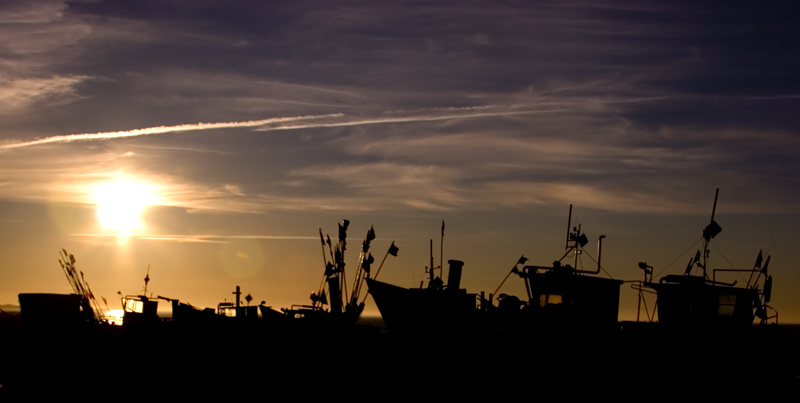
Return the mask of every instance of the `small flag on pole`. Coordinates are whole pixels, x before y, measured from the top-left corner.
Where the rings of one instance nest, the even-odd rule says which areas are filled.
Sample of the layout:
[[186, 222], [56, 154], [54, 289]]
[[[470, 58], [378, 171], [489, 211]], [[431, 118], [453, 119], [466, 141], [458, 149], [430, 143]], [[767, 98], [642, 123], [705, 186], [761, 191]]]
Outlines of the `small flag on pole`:
[[367, 259], [366, 257], [362, 263], [362, 268], [363, 268], [365, 272], [370, 273], [371, 265], [374, 261], [374, 259], [370, 252]]
[[397, 252], [398, 254], [399, 248], [396, 246], [395, 245], [393, 241], [388, 251], [388, 253], [392, 255], [393, 256], [397, 257]]

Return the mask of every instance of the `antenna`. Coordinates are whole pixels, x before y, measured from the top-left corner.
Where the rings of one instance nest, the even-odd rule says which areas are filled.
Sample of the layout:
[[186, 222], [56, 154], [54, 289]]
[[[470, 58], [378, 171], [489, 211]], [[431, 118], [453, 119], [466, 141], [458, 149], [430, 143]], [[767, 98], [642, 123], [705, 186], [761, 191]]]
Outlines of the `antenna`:
[[719, 188], [716, 188], [714, 203], [712, 209], [712, 213], [710, 223], [704, 228], [703, 233], [704, 242], [703, 255], [703, 266], [702, 264], [703, 272], [703, 276], [708, 279], [707, 272], [708, 262], [707, 262], [709, 253], [708, 249], [708, 245], [711, 239], [720, 233], [722, 229], [714, 220], [716, 208], [719, 192]]
[[144, 291], [144, 295], [146, 298], [147, 294], [147, 287], [150, 280], [149, 275], [150, 263], [148, 263], [148, 266], [146, 276], [144, 279], [145, 284]]
[[714, 204], [713, 205], [711, 218], [711, 222], [713, 222], [714, 221], [715, 211], [718, 199], [719, 192], [719, 188], [716, 188]]
[[569, 209], [568, 221], [566, 237], [565, 245], [565, 249], [570, 249], [569, 241], [570, 241], [571, 218], [573, 204], [570, 204]]

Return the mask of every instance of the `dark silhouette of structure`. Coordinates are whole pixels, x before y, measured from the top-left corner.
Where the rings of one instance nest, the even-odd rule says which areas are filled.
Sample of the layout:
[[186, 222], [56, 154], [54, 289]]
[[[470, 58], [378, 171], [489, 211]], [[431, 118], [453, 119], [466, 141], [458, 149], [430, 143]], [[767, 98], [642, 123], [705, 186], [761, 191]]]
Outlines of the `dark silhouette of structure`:
[[[777, 323], [778, 313], [768, 304], [771, 296], [772, 276], [768, 274], [769, 255], [764, 263], [760, 251], [752, 270], [724, 269], [711, 269], [709, 263], [710, 252], [708, 248], [711, 240], [721, 232], [722, 228], [714, 219], [719, 192], [717, 188], [710, 222], [702, 231], [703, 249], [698, 251], [690, 260], [683, 275], [666, 275], [656, 282], [652, 280], [652, 267], [643, 262], [639, 263], [639, 267], [644, 270], [644, 280], [633, 286], [639, 290], [639, 310], [644, 302], [648, 320], [652, 322], [657, 313], [658, 322], [664, 326], [683, 327], [716, 327], [745, 329], [751, 327], [755, 318], [759, 318], [762, 324], [772, 320]], [[728, 283], [717, 280], [717, 273], [732, 272], [746, 273], [750, 276], [744, 287], [737, 287], [737, 281]], [[647, 309], [645, 293], [651, 289], [657, 297], [652, 313]]]

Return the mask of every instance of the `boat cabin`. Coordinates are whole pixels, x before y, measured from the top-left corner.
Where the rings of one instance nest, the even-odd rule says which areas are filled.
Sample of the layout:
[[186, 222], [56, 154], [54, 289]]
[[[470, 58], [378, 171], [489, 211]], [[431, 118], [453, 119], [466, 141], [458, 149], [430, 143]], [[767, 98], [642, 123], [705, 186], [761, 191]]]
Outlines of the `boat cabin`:
[[122, 297], [123, 315], [123, 326], [143, 326], [157, 324], [161, 321], [158, 315], [158, 298], [153, 299], [144, 295], [127, 295]]
[[[543, 268], [535, 266], [524, 266], [522, 271], [517, 274], [524, 279], [529, 302], [528, 308], [536, 312], [537, 323], [543, 324], [568, 323], [594, 325], [612, 325], [617, 323], [618, 317], [620, 287], [623, 281], [612, 279], [578, 274], [570, 265], [561, 265], [556, 261], [553, 268]], [[537, 269], [547, 269], [541, 272]]]
[[707, 280], [703, 277], [690, 275], [667, 275], [657, 283], [644, 283], [648, 287], [654, 289], [658, 295], [658, 311], [659, 321], [665, 325], [675, 326], [692, 325], [747, 327], [752, 325], [754, 317], [754, 304], [758, 305], [759, 297], [758, 290], [753, 288], [744, 288], [718, 284]]
[[20, 304], [21, 316], [23, 323], [33, 325], [66, 325], [92, 322], [95, 316], [94, 312], [89, 303], [82, 295], [75, 294], [29, 293], [20, 293], [18, 297]]

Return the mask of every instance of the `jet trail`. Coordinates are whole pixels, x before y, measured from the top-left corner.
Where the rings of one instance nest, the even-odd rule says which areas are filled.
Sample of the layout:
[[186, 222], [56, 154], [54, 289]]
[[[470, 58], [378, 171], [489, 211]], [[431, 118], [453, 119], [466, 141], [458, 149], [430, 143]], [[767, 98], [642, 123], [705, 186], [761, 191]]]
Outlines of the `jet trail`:
[[271, 124], [337, 117], [344, 116], [343, 114], [330, 114], [326, 115], [274, 118], [261, 120], [234, 122], [204, 123], [175, 125], [176, 126], [162, 126], [124, 131], [91, 133], [64, 135], [55, 136], [24, 142], [10, 143], [0, 145], [0, 150], [26, 147], [52, 143], [57, 143], [88, 140], [98, 140], [140, 136], [173, 132], [205, 130], [225, 128], [252, 127], [262, 126]]
[[463, 108], [437, 108], [426, 110], [417, 110], [404, 113], [395, 113], [370, 117], [348, 117], [342, 113], [293, 117], [272, 118], [268, 119], [238, 122], [205, 123], [187, 124], [172, 126], [162, 126], [124, 131], [64, 135], [48, 137], [25, 142], [9, 143], [0, 145], [0, 150], [28, 147], [44, 144], [91, 140], [99, 140], [150, 135], [174, 132], [205, 130], [225, 128], [258, 127], [257, 131], [291, 130], [313, 128], [351, 126], [374, 124], [431, 121], [498, 116], [561, 112], [568, 110], [566, 109], [524, 110], [499, 110], [494, 107], [467, 107]]

